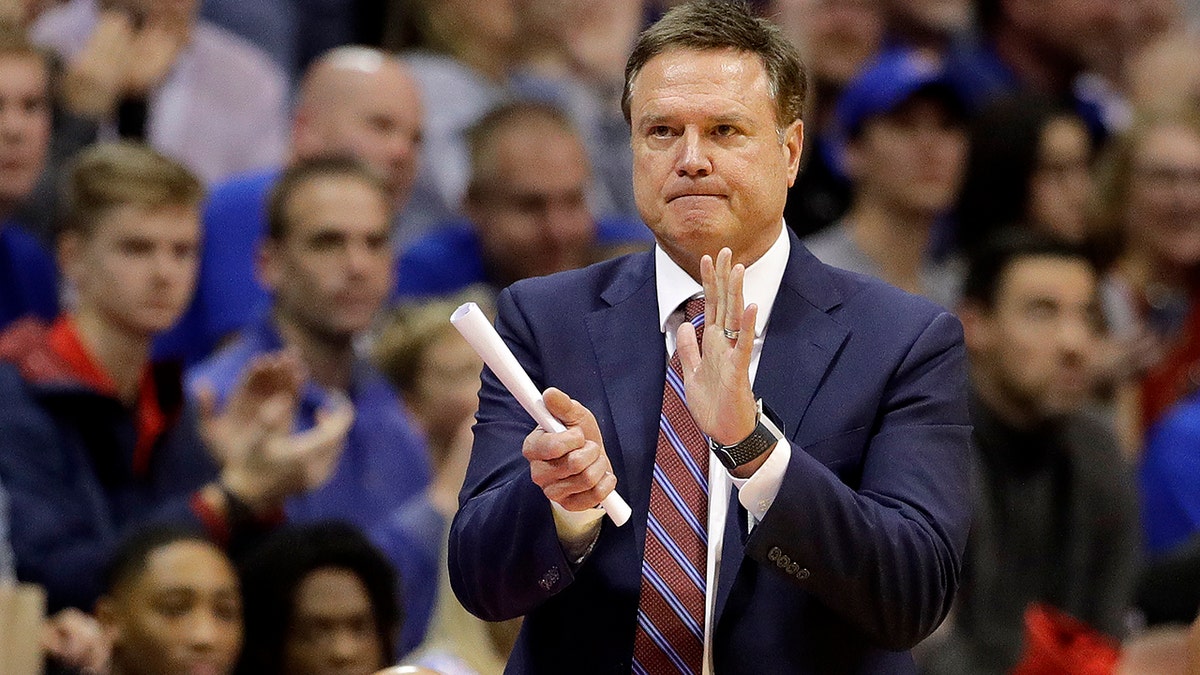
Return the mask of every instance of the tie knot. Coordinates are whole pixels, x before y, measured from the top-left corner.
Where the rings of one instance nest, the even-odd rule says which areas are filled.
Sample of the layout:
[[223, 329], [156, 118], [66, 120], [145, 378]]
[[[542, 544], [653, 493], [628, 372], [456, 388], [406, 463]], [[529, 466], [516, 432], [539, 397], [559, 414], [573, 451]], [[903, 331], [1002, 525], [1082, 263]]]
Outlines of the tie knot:
[[697, 317], [700, 317], [700, 322], [703, 323], [704, 303], [703, 296], [690, 299], [685, 303], [684, 310], [685, 321], [696, 323]]

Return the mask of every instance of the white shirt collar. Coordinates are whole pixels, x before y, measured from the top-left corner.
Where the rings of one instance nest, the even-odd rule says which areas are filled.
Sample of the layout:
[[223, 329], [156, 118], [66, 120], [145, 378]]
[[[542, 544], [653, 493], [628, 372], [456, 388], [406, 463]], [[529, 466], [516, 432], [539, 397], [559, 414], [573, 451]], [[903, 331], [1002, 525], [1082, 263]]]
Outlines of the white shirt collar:
[[[756, 304], [758, 308], [755, 330], [757, 338], [762, 336], [775, 300], [790, 253], [790, 243], [785, 222], [777, 239], [765, 254], [747, 268], [744, 279], [743, 293], [746, 304]], [[703, 287], [668, 256], [662, 248], [656, 244], [655, 251], [656, 287], [661, 331], [666, 333], [671, 315], [687, 300], [703, 293]]]

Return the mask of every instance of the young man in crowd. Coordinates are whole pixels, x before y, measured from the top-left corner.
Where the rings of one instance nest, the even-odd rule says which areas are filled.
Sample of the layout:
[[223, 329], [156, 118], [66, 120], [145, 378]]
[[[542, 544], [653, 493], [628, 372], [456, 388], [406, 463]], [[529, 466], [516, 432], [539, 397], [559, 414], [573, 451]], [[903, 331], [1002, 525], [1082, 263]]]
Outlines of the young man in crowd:
[[[423, 113], [415, 81], [401, 61], [381, 51], [362, 47], [339, 47], [324, 54], [310, 66], [299, 86], [297, 102], [291, 125], [288, 164], [294, 164], [329, 154], [344, 154], [359, 159], [381, 176], [389, 196], [389, 215], [394, 233], [400, 226], [395, 216], [408, 200], [413, 185], [423, 126]], [[225, 339], [253, 322], [269, 303], [268, 292], [256, 275], [255, 258], [259, 243], [267, 234], [266, 216], [269, 193], [280, 177], [280, 166], [236, 176], [214, 187], [203, 214], [205, 232], [196, 296], [179, 324], [159, 341], [157, 353], [182, 359], [190, 365], [204, 359]]]
[[192, 529], [173, 527], [155, 527], [139, 532], [123, 544], [110, 566], [105, 593], [97, 603], [96, 616], [106, 643], [112, 648], [108, 675], [228, 675], [233, 672], [242, 644], [243, 628], [241, 595], [236, 571], [223, 549]]
[[403, 618], [396, 602], [396, 578], [387, 559], [352, 526], [334, 522], [326, 522], [282, 529], [256, 551], [243, 568], [243, 591], [245, 600], [246, 646], [238, 671], [242, 675], [318, 675], [329, 672], [344, 675], [367, 675], [392, 662], [393, 646]]
[[940, 63], [917, 53], [903, 50], [882, 54], [845, 91], [837, 106], [842, 168], [852, 184], [853, 195], [848, 213], [835, 225], [805, 240], [808, 249], [826, 264], [874, 276], [910, 292], [923, 295], [946, 307], [954, 307], [961, 279], [956, 264], [931, 260], [938, 219], [954, 204], [964, 170], [967, 145], [963, 103], [949, 83]]
[[485, 284], [497, 291], [518, 280], [582, 267], [598, 259], [598, 247], [646, 239], [648, 232], [641, 224], [621, 218], [595, 220], [588, 209], [587, 196], [592, 183], [592, 173], [583, 140], [562, 111], [544, 103], [518, 102], [499, 106], [484, 116], [469, 132], [471, 173], [463, 208], [468, 221], [450, 223], [413, 242], [399, 261], [398, 295], [408, 298], [456, 293], [473, 284]]
[[33, 315], [49, 321], [58, 313], [58, 280], [53, 258], [37, 239], [19, 221], [18, 211], [34, 191], [46, 160], [51, 134], [50, 69], [47, 57], [30, 44], [16, 27], [0, 25], [0, 330], [22, 316]]
[[[194, 393], [211, 386], [220, 400], [225, 400], [257, 359], [286, 351], [295, 355], [308, 375], [300, 387], [295, 425], [305, 430], [318, 421], [320, 410], [338, 399], [349, 399], [357, 412], [343, 452], [328, 481], [312, 492], [288, 499], [285, 510], [288, 520], [301, 522], [333, 518], [353, 523], [366, 532], [388, 527], [389, 516], [411, 498], [423, 498], [432, 473], [424, 442], [414, 430], [397, 395], [381, 373], [356, 352], [356, 343], [371, 326], [393, 286], [394, 255], [391, 236], [391, 197], [383, 182], [369, 169], [352, 159], [327, 158], [304, 161], [286, 170], [274, 188], [268, 212], [268, 234], [259, 251], [260, 276], [271, 297], [270, 310], [236, 336], [232, 343], [188, 373]], [[431, 611], [409, 607], [415, 618], [404, 643], [408, 649], [418, 642]], [[403, 576], [409, 570], [404, 549], [387, 552]], [[413, 579], [411, 584], [434, 583], [434, 579]]]
[[927, 668], [930, 673], [1007, 673], [1015, 666], [1025, 647], [1025, 611], [1034, 603], [1045, 603], [1115, 637], [1121, 637], [1137, 566], [1138, 520], [1132, 480], [1119, 453], [1113, 430], [1084, 410], [1093, 385], [1089, 360], [1098, 351], [1101, 327], [1097, 296], [1098, 269], [1079, 249], [1027, 234], [1009, 233], [989, 243], [971, 264], [960, 309], [970, 361], [974, 431], [974, 516], [964, 564], [964, 584], [942, 642], [932, 643]]
[[150, 519], [204, 525], [217, 540], [237, 547], [276, 519], [284, 497], [323, 482], [339, 454], [354, 411], [347, 405], [330, 411], [314, 431], [294, 434], [288, 424], [300, 383], [299, 364], [286, 357], [257, 360], [250, 368], [221, 415], [215, 414], [207, 397], [197, 412], [185, 407], [179, 370], [149, 361], [151, 340], [175, 321], [191, 295], [199, 230], [200, 183], [187, 169], [145, 146], [125, 143], [94, 146], [79, 157], [66, 182], [64, 229], [59, 240], [59, 261], [74, 297], [72, 307], [49, 326], [33, 320], [19, 322], [0, 335], [0, 480], [9, 492], [13, 528], [10, 534], [20, 579], [45, 585], [51, 612], [67, 606], [90, 610], [101, 589], [101, 572], [123, 535]]

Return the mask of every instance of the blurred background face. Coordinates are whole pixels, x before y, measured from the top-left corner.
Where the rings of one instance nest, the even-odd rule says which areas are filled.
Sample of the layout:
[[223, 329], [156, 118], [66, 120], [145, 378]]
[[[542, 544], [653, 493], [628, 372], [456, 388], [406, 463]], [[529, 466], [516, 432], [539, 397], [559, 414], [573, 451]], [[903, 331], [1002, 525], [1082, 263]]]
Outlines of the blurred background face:
[[36, 184], [43, 169], [51, 131], [51, 116], [48, 88], [49, 74], [44, 60], [32, 55], [0, 55], [0, 210], [10, 210], [27, 198]]
[[195, 283], [200, 226], [198, 207], [168, 207], [149, 210], [141, 206], [127, 205], [110, 210], [88, 235], [74, 233], [66, 234], [63, 243], [63, 268], [78, 295], [78, 311], [98, 315], [107, 323], [127, 332], [150, 337], [172, 326], [191, 299]]
[[236, 575], [226, 556], [211, 544], [195, 541], [181, 541], [164, 546], [148, 556], [146, 570], [114, 599], [111, 613], [105, 615], [106, 628], [114, 638], [113, 675], [223, 675], [231, 672], [238, 656], [242, 638], [242, 620], [240, 596]]
[[906, 213], [933, 216], [947, 210], [957, 195], [963, 173], [967, 147], [967, 136], [964, 127], [943, 104], [934, 99], [917, 96], [890, 113], [868, 120], [859, 137], [851, 142], [847, 149], [847, 166], [856, 187], [864, 197], [875, 200]]
[[477, 228], [488, 270], [503, 286], [520, 279], [581, 267], [590, 262], [595, 242], [595, 224], [587, 207], [586, 194], [590, 179], [589, 163], [583, 145], [575, 135], [549, 122], [532, 122], [501, 129], [485, 153], [482, 184], [466, 205], [467, 214]]
[[1086, 210], [1091, 188], [1091, 180], [1089, 171], [1092, 149], [1090, 137], [1082, 121], [1071, 115], [1051, 119], [1042, 130], [1037, 153], [1036, 166], [1030, 180], [1028, 216], [1035, 226], [1067, 241], [1080, 243], [1087, 235]]
[[369, 184], [354, 176], [313, 176], [293, 192], [286, 209], [288, 228], [280, 240], [269, 240], [264, 244], [262, 260], [263, 280], [274, 297], [274, 305], [279, 316], [321, 340], [344, 342], [369, 327], [392, 288], [394, 254], [390, 240], [390, 212], [386, 198]]
[[814, 82], [840, 87], [848, 83], [863, 66], [879, 49], [884, 31], [884, 19], [878, 6], [879, 0], [775, 0], [769, 13], [781, 27], [786, 35], [802, 52], [805, 64]]
[[902, 26], [906, 26], [924, 33], [947, 36], [962, 32], [970, 28], [972, 17], [971, 0], [881, 0], [890, 20]]
[[410, 406], [431, 438], [451, 438], [459, 429], [465, 420], [473, 416], [478, 404], [478, 392], [483, 361], [463, 338], [452, 330], [446, 330], [442, 337], [432, 342], [426, 349], [420, 360], [410, 398]]
[[284, 647], [283, 671], [289, 675], [368, 675], [385, 665], [386, 656], [378, 635], [370, 598], [363, 583], [353, 572], [337, 568], [322, 568], [312, 572], [299, 584], [294, 598], [292, 615]]
[[1092, 69], [1102, 72], [1113, 72], [1114, 60], [1121, 61], [1129, 34], [1132, 15], [1128, 10], [1127, 0], [1007, 0], [1017, 30], [1031, 39], [1048, 60], [1066, 64], [1071, 70]]
[[416, 84], [399, 63], [390, 59], [372, 63], [364, 68], [331, 67], [314, 76], [310, 84], [310, 98], [306, 100], [297, 120], [296, 152], [302, 158], [331, 154], [348, 154], [367, 164], [383, 178], [393, 198], [393, 208], [398, 209], [407, 201], [416, 171], [423, 125], [423, 113]]
[[991, 404], [1018, 415], [1025, 422], [1039, 422], [1076, 411], [1088, 395], [1091, 386], [1089, 355], [1095, 353], [1099, 341], [1095, 274], [1085, 262], [1053, 257], [1031, 257], [1017, 258], [1001, 277], [994, 308], [970, 310], [964, 321], [973, 368], [972, 372], [981, 390], [992, 395]]
[[1187, 268], [1200, 264], [1200, 134], [1185, 126], [1173, 124], [1160, 126], [1150, 131], [1133, 154], [1127, 207], [1126, 234], [1131, 247], [1138, 249], [1152, 261]]

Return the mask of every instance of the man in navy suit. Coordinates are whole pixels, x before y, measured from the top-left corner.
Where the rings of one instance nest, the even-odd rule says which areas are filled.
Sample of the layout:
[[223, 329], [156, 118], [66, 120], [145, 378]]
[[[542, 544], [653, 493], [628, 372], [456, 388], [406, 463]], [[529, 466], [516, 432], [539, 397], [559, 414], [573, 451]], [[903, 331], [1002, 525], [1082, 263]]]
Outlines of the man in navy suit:
[[[783, 225], [782, 209], [800, 162], [805, 80], [796, 52], [770, 23], [754, 17], [741, 4], [700, 0], [674, 8], [640, 37], [627, 66], [624, 108], [632, 130], [635, 193], [640, 213], [656, 237], [656, 250], [513, 285], [500, 295], [497, 328], [544, 394], [547, 406], [568, 428], [559, 434], [538, 430], [490, 371], [484, 371], [473, 452], [449, 544], [450, 581], [465, 607], [488, 620], [527, 617], [507, 670], [519, 673], [902, 673], [916, 670], [907, 651], [942, 622], [956, 590], [969, 519], [967, 474], [969, 433], [961, 327], [955, 318], [932, 304], [874, 280], [825, 266], [810, 255]], [[676, 499], [662, 444], [682, 424], [666, 403], [675, 386], [706, 449], [691, 476], [701, 482], [707, 515], [686, 522], [700, 530], [701, 560], [673, 558], [684, 573], [662, 583], [648, 542], [675, 555], [678, 530], [663, 530], [659, 494]], [[615, 488], [630, 502], [634, 516], [617, 528], [594, 506]], [[703, 296], [702, 336], [683, 320], [685, 301]], [[663, 628], [663, 605], [677, 613], [683, 632]], [[680, 364], [667, 367], [677, 346]]]

